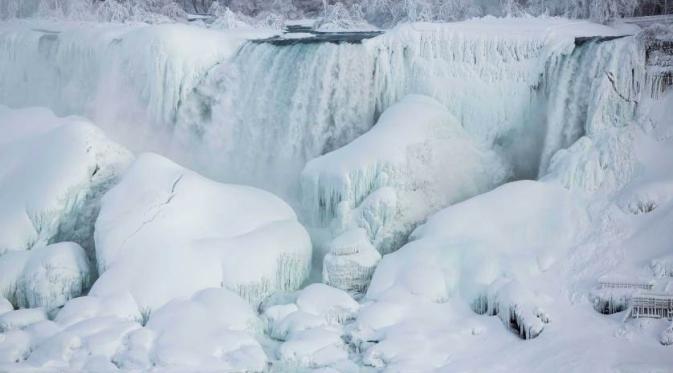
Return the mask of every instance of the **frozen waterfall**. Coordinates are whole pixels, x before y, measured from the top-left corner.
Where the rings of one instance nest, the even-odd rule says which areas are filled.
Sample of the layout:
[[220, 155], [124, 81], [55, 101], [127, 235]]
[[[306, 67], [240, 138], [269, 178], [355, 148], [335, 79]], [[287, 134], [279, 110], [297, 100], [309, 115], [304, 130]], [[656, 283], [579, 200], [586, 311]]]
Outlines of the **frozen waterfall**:
[[[224, 33], [181, 25], [74, 25], [10, 22], [0, 30], [0, 103], [15, 107], [35, 105], [49, 106], [59, 114], [82, 114], [90, 117], [134, 150], [151, 150], [166, 154], [220, 181], [250, 183], [293, 198], [297, 192], [297, 178], [306, 161], [345, 145], [371, 128], [383, 111], [410, 93], [432, 97], [447, 107], [474, 140], [495, 150], [512, 165], [516, 178], [534, 178], [544, 172], [552, 155], [584, 134], [589, 117], [601, 115], [611, 120], [629, 121], [640, 87], [635, 38], [585, 40], [576, 46], [575, 35], [561, 19], [531, 20], [531, 29], [517, 33], [500, 32], [511, 20], [504, 19], [485, 24], [407, 24], [359, 44], [313, 43], [278, 46], [268, 43], [245, 42], [245, 38], [262, 38], [261, 34]], [[613, 30], [592, 25], [592, 35], [612, 35]], [[583, 99], [587, 90], [592, 91], [590, 103]], [[166, 136], [156, 136], [156, 128], [163, 128]]]

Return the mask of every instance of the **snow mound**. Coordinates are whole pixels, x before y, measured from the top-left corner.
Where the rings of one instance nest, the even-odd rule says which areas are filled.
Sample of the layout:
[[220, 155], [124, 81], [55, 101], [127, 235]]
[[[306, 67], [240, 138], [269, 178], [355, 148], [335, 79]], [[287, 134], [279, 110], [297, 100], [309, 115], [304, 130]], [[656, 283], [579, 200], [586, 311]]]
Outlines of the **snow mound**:
[[430, 97], [410, 95], [386, 110], [372, 129], [346, 146], [308, 162], [302, 174], [302, 189], [306, 197], [306, 206], [312, 209], [317, 220], [332, 226], [332, 230], [338, 234], [349, 228], [360, 227], [365, 229], [374, 245], [382, 253], [391, 252], [400, 246], [417, 223], [441, 208], [491, 189], [510, 176], [507, 164], [492, 151], [473, 140], [444, 106]]
[[380, 254], [371, 244], [365, 230], [358, 228], [346, 232], [332, 240], [328, 245], [328, 253], [323, 260], [323, 282], [328, 285], [350, 292], [363, 293], [366, 291], [377, 264], [381, 258]]
[[410, 294], [432, 302], [444, 302], [455, 296], [459, 296], [471, 304], [474, 311], [499, 315], [505, 325], [514, 329], [524, 337], [533, 337], [539, 334], [547, 317], [539, 306], [544, 298], [536, 294], [535, 279], [581, 240], [584, 234], [582, 226], [589, 218], [580, 200], [566, 190], [554, 184], [529, 181], [520, 181], [504, 185], [490, 192], [445, 209], [430, 217], [426, 223], [415, 230], [409, 243], [397, 252], [384, 257], [377, 268], [367, 293], [367, 299], [376, 300], [395, 292]]
[[4, 206], [0, 215], [0, 256], [9, 251], [20, 251], [61, 241], [73, 241], [79, 243], [93, 258], [93, 223], [98, 211], [100, 198], [112, 185], [131, 160], [131, 153], [107, 139], [100, 130], [82, 119], [74, 118], [58, 118], [42, 109], [30, 109], [12, 110], [0, 107], [0, 128], [8, 135], [0, 139], [0, 206]]
[[[40, 248], [35, 248], [27, 252], [28, 258], [16, 282], [16, 292], [13, 298], [17, 307], [22, 308], [28, 308], [43, 307], [49, 310], [62, 306], [70, 299], [84, 294], [89, 287], [92, 279], [90, 265], [85, 252], [78, 244], [70, 242], [63, 242]], [[4, 257], [0, 257], [1, 262]]]
[[263, 371], [267, 363], [266, 355], [252, 334], [261, 331], [261, 323], [256, 313], [247, 302], [236, 294], [226, 289], [216, 288], [203, 290], [195, 294], [188, 300], [175, 300], [152, 312], [146, 327], [155, 332], [156, 338], [154, 343], [153, 356], [157, 365], [163, 367], [179, 366], [184, 368], [189, 367], [200, 369], [226, 371]]
[[190, 296], [198, 290], [211, 287], [226, 287], [238, 293], [255, 305], [274, 292], [296, 290], [308, 276], [311, 259], [311, 241], [305, 229], [299, 224], [293, 211], [286, 203], [269, 193], [249, 187], [216, 183], [182, 167], [158, 155], [144, 153], [130, 168], [118, 185], [103, 198], [101, 211], [96, 224], [96, 253], [101, 276], [93, 286], [91, 294], [101, 296], [129, 291], [142, 310], [154, 309], [177, 297]]

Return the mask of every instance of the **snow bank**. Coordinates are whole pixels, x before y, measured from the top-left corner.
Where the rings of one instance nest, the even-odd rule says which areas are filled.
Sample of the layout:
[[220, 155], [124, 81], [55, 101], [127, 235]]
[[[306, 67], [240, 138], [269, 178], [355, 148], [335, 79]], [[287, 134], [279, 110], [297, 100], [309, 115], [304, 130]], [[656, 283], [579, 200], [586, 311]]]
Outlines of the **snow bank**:
[[433, 212], [451, 203], [460, 201], [493, 188], [509, 176], [507, 165], [493, 152], [475, 142], [443, 106], [431, 98], [422, 96], [410, 96], [388, 109], [370, 131], [344, 147], [309, 162], [302, 173], [302, 189], [306, 199], [305, 206], [314, 209], [318, 219], [332, 225], [337, 234], [351, 227], [365, 228], [370, 239], [383, 254], [399, 247], [416, 224]]
[[516, 326], [512, 324], [523, 337], [534, 337], [541, 331], [545, 317], [538, 309], [540, 298], [535, 296], [534, 279], [546, 270], [582, 238], [584, 224], [588, 218], [581, 201], [564, 189], [553, 184], [527, 181], [506, 184], [490, 192], [445, 209], [430, 217], [426, 223], [415, 230], [409, 243], [397, 252], [384, 257], [377, 268], [367, 293], [367, 298], [375, 300], [394, 290], [412, 294], [432, 302], [443, 302], [457, 295], [471, 304], [476, 312], [498, 314], [506, 325], [510, 327], [510, 314], [516, 321]]
[[364, 229], [359, 228], [348, 231], [337, 237], [328, 244], [328, 253], [324, 257], [322, 270], [323, 282], [328, 285], [347, 291], [359, 293], [364, 293], [368, 286], [375, 268], [381, 257], [378, 251], [372, 246]]
[[84, 247], [93, 259], [93, 223], [98, 211], [100, 198], [112, 185], [131, 160], [130, 153], [118, 145], [108, 140], [100, 130], [82, 119], [74, 118], [57, 118], [43, 109], [30, 109], [12, 110], [0, 107], [0, 127], [5, 135], [0, 140], [0, 204], [2, 208], [0, 215], [0, 256], [10, 251], [25, 250], [60, 241], [74, 241]]
[[266, 192], [248, 187], [216, 183], [155, 154], [143, 154], [131, 167], [120, 182], [103, 199], [101, 211], [96, 224], [96, 253], [101, 276], [91, 289], [91, 294], [102, 296], [129, 291], [142, 309], [154, 309], [179, 296], [189, 296], [201, 289], [211, 287], [226, 287], [240, 294], [255, 305], [274, 292], [296, 290], [308, 275], [311, 259], [311, 243], [307, 233], [297, 221], [293, 210], [280, 199]]

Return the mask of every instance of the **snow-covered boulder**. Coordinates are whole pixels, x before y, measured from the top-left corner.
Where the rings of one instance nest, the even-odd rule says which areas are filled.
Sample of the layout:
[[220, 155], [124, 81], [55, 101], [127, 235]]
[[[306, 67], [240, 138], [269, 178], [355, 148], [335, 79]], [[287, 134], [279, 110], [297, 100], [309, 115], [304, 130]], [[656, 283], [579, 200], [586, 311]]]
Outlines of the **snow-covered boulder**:
[[328, 244], [328, 252], [323, 261], [323, 282], [328, 285], [347, 291], [361, 293], [365, 292], [373, 274], [377, 264], [381, 258], [380, 254], [371, 244], [365, 230], [360, 228], [356, 228], [345, 232], [341, 235], [337, 237]]
[[306, 197], [306, 205], [320, 224], [330, 225], [336, 235], [349, 228], [358, 227], [366, 229], [370, 239], [380, 252], [386, 253], [398, 248], [415, 226], [429, 215], [443, 207], [491, 189], [504, 181], [510, 174], [507, 164], [496, 154], [470, 137], [460, 124], [443, 105], [428, 96], [411, 95], [406, 97], [385, 111], [375, 126], [368, 132], [342, 148], [310, 161], [302, 172], [302, 190]]
[[0, 106], [0, 125], [3, 135], [0, 139], [0, 224], [0, 255], [10, 251], [19, 251], [60, 241], [75, 241], [92, 254], [93, 246], [93, 224], [98, 211], [100, 198], [112, 185], [131, 160], [131, 153], [109, 140], [99, 129], [81, 118], [57, 118], [51, 113], [42, 109], [28, 109], [12, 110]]
[[0, 292], [18, 308], [26, 308], [43, 307], [49, 310], [62, 306], [68, 300], [82, 295], [90, 286], [93, 275], [87, 255], [82, 247], [72, 242], [63, 242], [41, 247], [36, 247], [29, 251], [22, 251], [10, 252], [0, 257]]
[[64, 305], [69, 299], [83, 295], [90, 286], [92, 275], [89, 261], [85, 252], [78, 244], [71, 242], [63, 242], [29, 250], [29, 257], [17, 282], [16, 293], [16, 307], [26, 308], [43, 307], [51, 309]]
[[215, 288], [202, 290], [187, 300], [175, 300], [152, 312], [146, 328], [152, 330], [156, 336], [153, 352], [154, 361], [157, 366], [166, 367], [177, 366], [185, 368], [226, 371], [263, 371], [267, 363], [266, 355], [259, 344], [254, 338], [254, 334], [261, 331], [261, 323], [252, 307], [238, 295], [226, 289]]
[[442, 210], [413, 232], [410, 242], [397, 252], [384, 257], [378, 265], [367, 293], [367, 299], [377, 300], [393, 292], [411, 294], [427, 301], [443, 302], [457, 295], [470, 303], [475, 312], [498, 315], [506, 326], [511, 326], [524, 337], [535, 337], [549, 319], [540, 306], [544, 303], [535, 286], [535, 278], [545, 272], [583, 237], [583, 228], [588, 216], [580, 200], [558, 185], [529, 181], [521, 181], [503, 185], [495, 190]]
[[142, 310], [154, 309], [177, 297], [190, 296], [199, 290], [211, 287], [225, 287], [238, 293], [255, 305], [274, 292], [296, 290], [308, 276], [312, 251], [310, 238], [291, 208], [280, 199], [266, 192], [249, 187], [217, 183], [182, 167], [159, 155], [143, 154], [130, 168], [118, 185], [104, 196], [95, 231], [97, 263], [101, 276], [92, 288], [91, 293], [100, 297], [129, 291]]

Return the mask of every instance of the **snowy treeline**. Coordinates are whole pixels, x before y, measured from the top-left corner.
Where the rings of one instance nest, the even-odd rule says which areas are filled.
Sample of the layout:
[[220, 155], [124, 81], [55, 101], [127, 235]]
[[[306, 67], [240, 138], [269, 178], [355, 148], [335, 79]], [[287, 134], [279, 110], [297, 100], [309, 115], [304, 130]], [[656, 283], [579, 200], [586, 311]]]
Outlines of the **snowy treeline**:
[[357, 24], [363, 21], [382, 27], [389, 27], [404, 21], [452, 21], [491, 14], [498, 16], [523, 14], [565, 16], [571, 18], [588, 18], [602, 22], [616, 17], [632, 15], [657, 6], [655, 0], [430, 0], [225, 0], [7, 0], [0, 3], [0, 18], [38, 16], [115, 21], [138, 20], [156, 22], [164, 18], [177, 19], [186, 17], [187, 13], [222, 15], [225, 8], [243, 18], [251, 18], [256, 21], [272, 18], [284, 19], [311, 18], [328, 18], [330, 22], [340, 24]]

